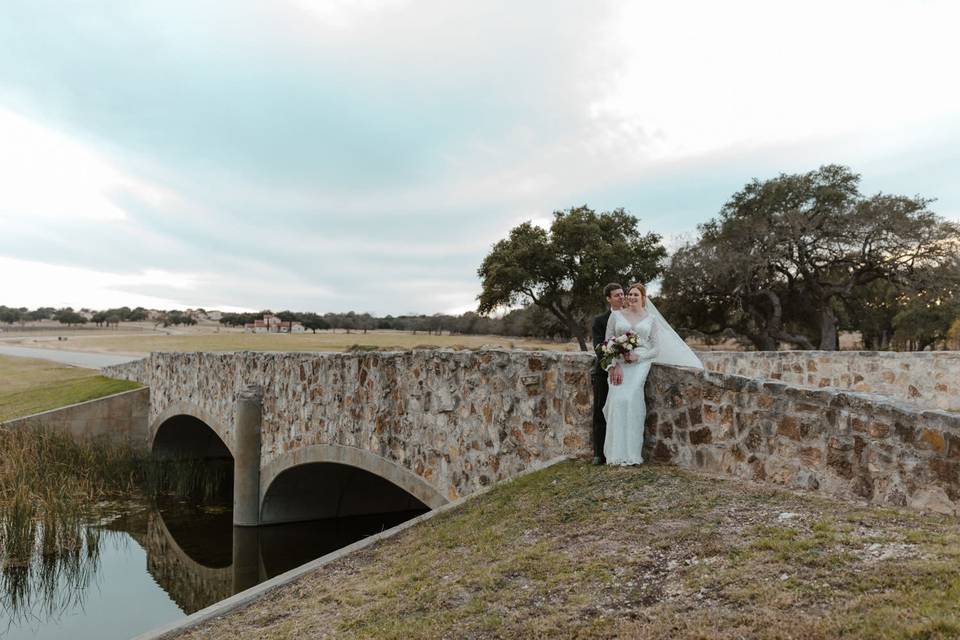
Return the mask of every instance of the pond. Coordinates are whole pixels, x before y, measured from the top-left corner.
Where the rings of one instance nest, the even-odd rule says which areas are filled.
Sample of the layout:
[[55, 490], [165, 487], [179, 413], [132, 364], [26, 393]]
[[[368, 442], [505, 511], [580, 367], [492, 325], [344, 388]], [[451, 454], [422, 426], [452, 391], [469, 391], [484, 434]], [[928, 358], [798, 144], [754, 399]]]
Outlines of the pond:
[[156, 505], [130, 504], [122, 512], [86, 529], [85, 544], [73, 554], [34, 558], [29, 566], [5, 568], [0, 576], [0, 636], [3, 640], [40, 639], [108, 640], [130, 638], [183, 617], [309, 561], [418, 515], [425, 510], [396, 512], [253, 528], [233, 528], [230, 506], [198, 505], [182, 500], [169, 499]]

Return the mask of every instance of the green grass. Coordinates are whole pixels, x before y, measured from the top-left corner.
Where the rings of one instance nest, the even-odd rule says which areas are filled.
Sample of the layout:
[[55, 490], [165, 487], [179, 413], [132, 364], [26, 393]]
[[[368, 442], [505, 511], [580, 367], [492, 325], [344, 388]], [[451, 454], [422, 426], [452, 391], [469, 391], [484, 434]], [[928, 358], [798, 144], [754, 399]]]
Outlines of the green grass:
[[137, 388], [141, 385], [135, 382], [108, 378], [100, 375], [94, 370], [66, 366], [40, 360], [0, 356], [0, 422]]
[[349, 638], [811, 638], [955, 638], [960, 632], [960, 529], [955, 519], [888, 509], [874, 509], [737, 482], [704, 477], [670, 467], [648, 466], [639, 469], [601, 468], [579, 463], [566, 463], [501, 486], [459, 508], [324, 567], [238, 611], [186, 633], [184, 637], [212, 639], [326, 637]]

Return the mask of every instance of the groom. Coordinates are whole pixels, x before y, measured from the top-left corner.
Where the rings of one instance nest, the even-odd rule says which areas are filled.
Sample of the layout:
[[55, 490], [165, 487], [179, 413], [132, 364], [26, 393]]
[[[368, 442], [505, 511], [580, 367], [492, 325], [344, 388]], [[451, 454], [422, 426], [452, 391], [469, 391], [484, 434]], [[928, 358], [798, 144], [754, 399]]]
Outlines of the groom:
[[[594, 451], [593, 464], [597, 465], [606, 463], [603, 453], [604, 440], [606, 433], [606, 423], [603, 413], [603, 409], [609, 389], [607, 373], [601, 369], [598, 356], [595, 363], [592, 376], [594, 402], [593, 409], [593, 439]], [[609, 317], [612, 310], [619, 310], [623, 307], [624, 299], [624, 292], [622, 286], [617, 283], [610, 283], [604, 287], [603, 292], [608, 308], [606, 312], [596, 316], [593, 320], [592, 327], [592, 340], [595, 352], [597, 346], [605, 340], [606, 328]]]

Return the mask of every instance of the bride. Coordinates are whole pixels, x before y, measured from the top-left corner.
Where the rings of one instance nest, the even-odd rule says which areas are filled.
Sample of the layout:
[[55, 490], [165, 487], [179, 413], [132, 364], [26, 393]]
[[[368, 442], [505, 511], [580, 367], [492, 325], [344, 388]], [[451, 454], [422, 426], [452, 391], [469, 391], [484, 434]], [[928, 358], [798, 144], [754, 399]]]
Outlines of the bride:
[[616, 360], [607, 366], [610, 382], [609, 392], [603, 410], [607, 424], [604, 445], [604, 455], [608, 464], [623, 465], [643, 463], [642, 452], [646, 411], [644, 393], [644, 385], [651, 366], [654, 362], [702, 369], [703, 365], [694, 353], [667, 323], [647, 297], [645, 286], [641, 283], [630, 284], [626, 298], [627, 305], [624, 309], [611, 311], [606, 330], [606, 339], [632, 332], [638, 336], [640, 345], [624, 356], [622, 361]]

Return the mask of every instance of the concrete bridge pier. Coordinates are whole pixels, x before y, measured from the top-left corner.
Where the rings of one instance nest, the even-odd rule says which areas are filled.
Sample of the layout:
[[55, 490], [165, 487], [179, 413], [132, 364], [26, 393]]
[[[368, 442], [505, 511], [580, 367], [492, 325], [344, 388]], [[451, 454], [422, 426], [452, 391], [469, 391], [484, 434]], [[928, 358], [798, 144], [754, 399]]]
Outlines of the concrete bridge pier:
[[239, 395], [235, 409], [234, 435], [235, 439], [234, 456], [234, 479], [233, 522], [234, 526], [257, 526], [261, 523], [259, 516], [262, 394], [260, 387], [255, 385], [247, 385]]
[[234, 526], [233, 530], [232, 569], [232, 585], [234, 593], [238, 593], [256, 585], [261, 581], [260, 542], [259, 538], [260, 532], [259, 528]]

